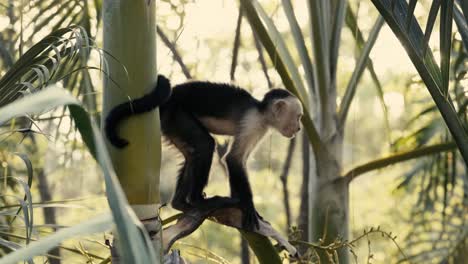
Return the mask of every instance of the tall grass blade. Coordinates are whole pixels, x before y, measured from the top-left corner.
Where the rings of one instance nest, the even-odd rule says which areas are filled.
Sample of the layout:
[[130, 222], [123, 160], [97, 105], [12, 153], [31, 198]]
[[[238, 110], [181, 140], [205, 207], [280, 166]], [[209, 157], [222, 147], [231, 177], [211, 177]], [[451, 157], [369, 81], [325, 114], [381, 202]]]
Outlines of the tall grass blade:
[[[27, 183], [29, 190], [32, 188], [33, 173], [33, 169], [32, 164], [30, 160], [27, 155], [20, 153], [15, 153], [15, 155], [19, 157], [24, 163], [26, 167], [27, 175]], [[27, 201], [27, 194], [25, 194], [23, 199], [25, 200], [23, 201]], [[16, 218], [16, 216], [14, 216], [10, 222], [14, 222]], [[19, 208], [17, 212], [17, 214], [19, 214], [21, 210], [21, 208]], [[31, 234], [32, 232], [32, 225], [31, 227]]]
[[114, 223], [111, 214], [106, 213], [91, 219], [72, 227], [62, 229], [53, 234], [38, 241], [34, 241], [27, 246], [21, 249], [19, 249], [5, 256], [0, 259], [0, 264], [9, 264], [16, 263], [44, 254], [53, 248], [59, 245], [63, 241], [74, 237], [92, 234], [107, 231], [111, 229]]
[[450, 63], [452, 37], [453, 7], [453, 0], [444, 0], [441, 5], [440, 30], [440, 39], [441, 61], [442, 85], [442, 90], [445, 96], [448, 96], [449, 83]]

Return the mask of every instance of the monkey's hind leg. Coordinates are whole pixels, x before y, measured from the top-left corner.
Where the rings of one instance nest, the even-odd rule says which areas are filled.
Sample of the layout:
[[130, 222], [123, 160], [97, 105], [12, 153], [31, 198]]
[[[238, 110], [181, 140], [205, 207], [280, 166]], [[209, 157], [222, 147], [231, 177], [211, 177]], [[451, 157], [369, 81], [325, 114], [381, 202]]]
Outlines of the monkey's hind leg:
[[176, 188], [173, 196], [171, 204], [173, 208], [184, 212], [192, 208], [192, 206], [188, 203], [187, 198], [190, 190], [190, 186], [187, 184], [189, 184], [186, 179], [186, 171], [187, 165], [188, 164], [184, 163], [179, 172], [179, 174], [177, 178]]
[[179, 173], [175, 192], [172, 203], [174, 208], [184, 211], [192, 207], [203, 207], [205, 202], [204, 197], [203, 190], [207, 183], [213, 156], [215, 145], [215, 141], [203, 125], [192, 115], [173, 105], [172, 109], [165, 111], [165, 115], [161, 117], [163, 134], [181, 151], [185, 159], [184, 165]]

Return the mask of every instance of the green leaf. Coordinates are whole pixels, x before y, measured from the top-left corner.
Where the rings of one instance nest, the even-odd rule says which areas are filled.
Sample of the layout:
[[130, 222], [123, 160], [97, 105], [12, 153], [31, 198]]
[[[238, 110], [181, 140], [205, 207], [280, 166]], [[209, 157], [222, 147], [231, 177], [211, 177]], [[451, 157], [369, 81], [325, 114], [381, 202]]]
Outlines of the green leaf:
[[109, 231], [113, 227], [112, 214], [106, 213], [69, 228], [61, 229], [53, 234], [42, 239], [31, 243], [25, 247], [2, 257], [0, 260], [0, 264], [18, 263], [24, 260], [31, 259], [35, 256], [43, 255], [51, 249], [59, 245], [63, 241], [74, 237]]
[[410, 29], [412, 19], [417, 2], [417, 0], [410, 0], [409, 3], [409, 7], [408, 14], [406, 20], [406, 30], [409, 31]]
[[[6, 105], [20, 97], [23, 92], [32, 92], [37, 88], [41, 88], [56, 80], [58, 71], [62, 74], [73, 70], [68, 62], [73, 63], [73, 59], [78, 53], [82, 53], [81, 59], [81, 63], [88, 58], [86, 53], [92, 48], [86, 43], [90, 42], [85, 32], [82, 28], [75, 26], [60, 29], [49, 34], [27, 51], [7, 72], [0, 80], [0, 106]], [[81, 66], [78, 63], [76, 67]], [[70, 90], [74, 87], [69, 87]]]
[[443, 93], [448, 96], [449, 83], [450, 63], [452, 32], [452, 28], [453, 4], [453, 0], [446, 0], [441, 3], [440, 32], [440, 38], [441, 60], [442, 86]]
[[116, 176], [100, 131], [81, 105], [68, 91], [54, 86], [50, 87], [16, 101], [4, 107], [0, 108], [0, 125], [12, 118], [29, 113], [41, 113], [56, 107], [65, 105], [69, 107], [71, 113], [74, 121], [79, 130], [84, 141], [100, 165], [104, 175], [107, 196], [116, 226], [120, 247], [124, 249], [122, 258], [125, 263], [155, 263], [156, 257], [147, 233], [141, 223], [137, 218], [128, 203]]
[[[430, 36], [431, 36], [435, 22], [437, 17], [437, 13], [440, 7], [441, 1], [442, 0], [434, 0], [432, 3], [427, 21], [424, 37], [424, 49], [423, 54], [425, 54], [429, 45]], [[412, 19], [412, 17], [407, 15], [407, 19]]]
[[[405, 0], [371, 0], [404, 47], [408, 55], [413, 63], [431, 95], [451, 133], [461, 153], [466, 164], [468, 164], [468, 134], [464, 129], [460, 119], [459, 119], [455, 110], [452, 105], [448, 94], [444, 94], [442, 74], [432, 54], [429, 50], [425, 55], [422, 51], [425, 46], [423, 40], [423, 33], [416, 19], [413, 16], [410, 31], [404, 30], [404, 23], [408, 10], [408, 6]], [[394, 4], [394, 10], [392, 10], [392, 4]]]
[[255, 254], [260, 264], [281, 264], [282, 262], [278, 254], [272, 244], [270, 240], [266, 237], [256, 233], [239, 230], [243, 237], [248, 241], [249, 245]]
[[[26, 228], [26, 232], [27, 242], [28, 244], [31, 239], [34, 221], [33, 212], [34, 212], [32, 204], [32, 198], [30, 186], [20, 178], [16, 177], [8, 176], [6, 177], [16, 182], [21, 185], [25, 194], [25, 198], [22, 200], [17, 196], [13, 196], [17, 199], [20, 204], [18, 211], [14, 214], [15, 218], [19, 211], [23, 211], [23, 217], [22, 219]], [[0, 214], [8, 215], [8, 212], [2, 211]], [[6, 196], [11, 196], [13, 195], [3, 195]], [[0, 177], [3, 178], [5, 177]]]
[[468, 53], [468, 26], [467, 21], [461, 12], [458, 8], [459, 7], [454, 6], [454, 19], [456, 23], [457, 27], [462, 38], [463, 44], [464, 42], [465, 51], [467, 51]]
[[464, 18], [465, 16], [465, 21], [468, 21], [468, 1], [464, 0], [457, 0], [457, 1], [461, 7], [461, 9], [463, 10]]
[[[27, 155], [19, 153], [15, 153], [15, 155], [22, 159], [26, 167], [28, 180], [27, 183], [28, 188], [27, 191], [24, 196], [23, 200], [26, 201], [28, 200], [28, 192], [30, 196], [30, 190], [32, 187], [33, 173], [33, 169], [32, 164], [30, 160]], [[27, 225], [28, 227], [29, 228], [26, 230], [30, 231], [26, 233], [27, 237], [28, 238], [26, 242], [29, 243], [29, 240], [32, 233], [33, 225], [31, 224], [32, 225]], [[21, 207], [18, 209], [16, 214], [12, 219], [11, 222], [15, 221], [16, 217], [21, 211]], [[32, 200], [28, 201], [31, 203], [28, 205], [32, 207], [32, 203], [31, 205]], [[31, 212], [32, 214], [32, 210], [31, 208]]]

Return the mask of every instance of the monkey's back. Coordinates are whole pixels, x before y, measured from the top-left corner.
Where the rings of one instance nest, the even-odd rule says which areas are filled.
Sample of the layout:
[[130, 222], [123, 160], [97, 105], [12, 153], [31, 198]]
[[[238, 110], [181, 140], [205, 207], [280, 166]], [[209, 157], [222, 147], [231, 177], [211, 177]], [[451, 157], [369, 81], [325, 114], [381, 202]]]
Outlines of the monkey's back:
[[199, 117], [211, 117], [227, 119], [237, 119], [242, 117], [247, 110], [258, 107], [260, 102], [249, 94], [246, 90], [230, 84], [193, 81], [174, 86], [170, 99], [167, 101], [166, 106], [176, 106]]

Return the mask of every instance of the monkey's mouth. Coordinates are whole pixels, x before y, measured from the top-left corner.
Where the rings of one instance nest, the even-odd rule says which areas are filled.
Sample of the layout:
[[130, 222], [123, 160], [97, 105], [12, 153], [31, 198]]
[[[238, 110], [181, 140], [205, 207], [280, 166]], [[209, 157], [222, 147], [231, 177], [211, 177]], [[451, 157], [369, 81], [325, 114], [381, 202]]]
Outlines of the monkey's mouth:
[[291, 139], [295, 137], [296, 136], [296, 132], [294, 131], [285, 131], [281, 134], [285, 137]]

